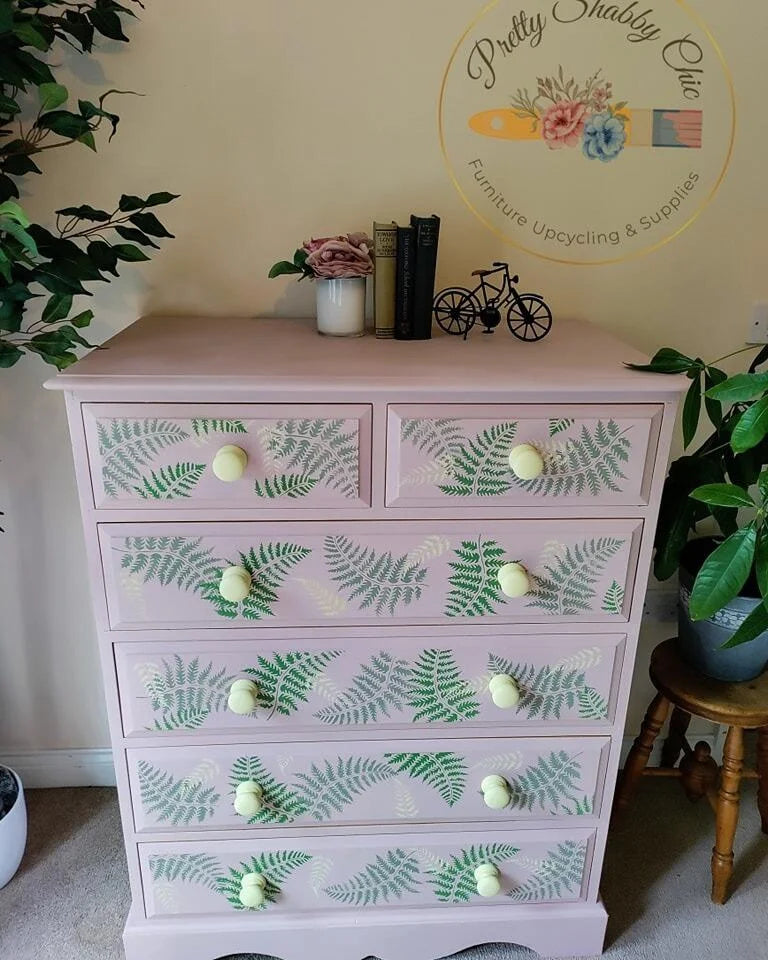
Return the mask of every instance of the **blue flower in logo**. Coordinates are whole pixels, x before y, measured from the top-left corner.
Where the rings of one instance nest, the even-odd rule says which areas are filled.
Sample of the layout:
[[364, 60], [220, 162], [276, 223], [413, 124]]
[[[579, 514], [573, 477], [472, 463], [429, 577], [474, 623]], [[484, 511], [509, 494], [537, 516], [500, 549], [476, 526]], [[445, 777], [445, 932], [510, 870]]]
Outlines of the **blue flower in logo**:
[[598, 159], [605, 163], [615, 159], [623, 150], [627, 140], [625, 125], [622, 119], [609, 112], [605, 111], [591, 116], [587, 121], [584, 128], [583, 153], [588, 159]]

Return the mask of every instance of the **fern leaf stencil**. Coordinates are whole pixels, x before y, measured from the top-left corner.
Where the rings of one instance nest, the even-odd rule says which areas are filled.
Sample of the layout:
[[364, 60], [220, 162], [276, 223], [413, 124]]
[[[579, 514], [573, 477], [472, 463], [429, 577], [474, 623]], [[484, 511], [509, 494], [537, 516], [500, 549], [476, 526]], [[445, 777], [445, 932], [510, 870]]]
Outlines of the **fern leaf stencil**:
[[599, 665], [603, 659], [603, 652], [600, 647], [594, 646], [579, 651], [569, 657], [563, 658], [557, 662], [556, 666], [563, 667], [568, 670], [575, 670], [584, 671]]
[[203, 547], [203, 538], [171, 537], [152, 537], [130, 537], [114, 541], [113, 549], [121, 555], [121, 568], [129, 573], [141, 576], [144, 583], [157, 582], [164, 586], [175, 585], [178, 589], [190, 592], [198, 592], [204, 579], [214, 575], [217, 563], [210, 548]]
[[148, 761], [140, 760], [138, 766], [139, 783], [142, 806], [146, 814], [154, 818], [157, 823], [168, 823], [174, 826], [200, 824], [213, 817], [217, 806], [221, 798], [214, 788], [201, 783], [191, 786], [184, 780], [177, 780], [170, 774], [153, 766]]
[[523, 755], [518, 751], [511, 751], [506, 753], [485, 757], [472, 766], [472, 771], [503, 773], [513, 773], [521, 768], [523, 760]]
[[334, 813], [341, 813], [362, 794], [374, 786], [391, 779], [394, 775], [393, 769], [387, 762], [373, 758], [349, 757], [339, 757], [334, 761], [326, 760], [320, 765], [314, 763], [308, 773], [296, 773], [294, 787], [306, 815], [319, 822], [332, 820]]
[[400, 779], [393, 780], [394, 792], [394, 809], [396, 817], [403, 819], [412, 819], [418, 816], [419, 810], [409, 786]]
[[605, 612], [620, 617], [623, 613], [625, 594], [625, 588], [615, 580], [613, 580], [605, 595], [601, 609]]
[[321, 856], [314, 856], [310, 873], [310, 884], [315, 896], [319, 897], [321, 895], [334, 866], [334, 862], [329, 858]]
[[495, 673], [507, 674], [514, 677], [520, 689], [521, 696], [518, 711], [526, 714], [528, 719], [560, 719], [567, 710], [575, 708], [579, 701], [579, 697], [586, 687], [586, 680], [584, 672], [577, 669], [569, 669], [563, 666], [555, 666], [545, 665], [538, 668], [534, 665], [516, 662], [492, 653], [489, 657], [489, 669]]
[[270, 717], [276, 713], [287, 717], [296, 712], [302, 704], [307, 703], [315, 680], [333, 660], [340, 656], [340, 651], [299, 652], [276, 653], [271, 657], [257, 656], [255, 666], [247, 668], [243, 671], [257, 684], [259, 704], [269, 712]]
[[412, 670], [408, 694], [409, 702], [415, 713], [413, 722], [442, 723], [458, 723], [476, 718], [479, 714], [479, 702], [475, 693], [462, 675], [450, 650], [429, 649], [422, 651]]
[[487, 498], [500, 496], [509, 492], [513, 486], [513, 476], [509, 463], [509, 455], [517, 430], [517, 423], [496, 424], [481, 432], [475, 439], [464, 443], [454, 457], [453, 466], [454, 477], [451, 484], [439, 487], [444, 494], [455, 497], [476, 497]]
[[441, 457], [411, 469], [400, 478], [400, 485], [405, 488], [410, 487], [439, 486], [447, 483], [453, 476], [453, 460]]
[[295, 471], [301, 475], [317, 478], [327, 487], [339, 491], [345, 498], [356, 499], [359, 495], [359, 439], [356, 431], [347, 432], [347, 423], [343, 420], [282, 420], [274, 424], [265, 436], [267, 451], [287, 471]]
[[132, 489], [144, 500], [172, 500], [189, 498], [205, 472], [206, 465], [189, 462], [185, 462], [163, 467], [141, 478], [141, 482]]
[[207, 438], [217, 434], [247, 434], [248, 430], [243, 420], [234, 419], [194, 418], [191, 422], [192, 431], [197, 438]]
[[230, 687], [235, 678], [224, 668], [216, 671], [212, 661], [203, 667], [199, 658], [186, 660], [176, 653], [172, 658], [163, 660], [161, 664], [143, 665], [140, 675], [155, 716], [153, 729], [162, 732], [199, 729], [212, 713], [220, 712], [225, 708]]
[[396, 557], [390, 552], [381, 553], [341, 535], [326, 536], [324, 543], [325, 557], [330, 576], [347, 596], [350, 602], [355, 601], [361, 610], [373, 608], [378, 615], [388, 612], [392, 617], [399, 606], [408, 606], [420, 599], [427, 575], [426, 567], [410, 561], [407, 555]]
[[408, 553], [407, 558], [410, 563], [415, 564], [423, 564], [432, 559], [436, 559], [449, 551], [451, 547], [450, 540], [446, 537], [438, 535], [428, 537], [418, 546]]
[[437, 791], [441, 798], [451, 808], [462, 799], [466, 787], [467, 769], [464, 758], [454, 752], [429, 752], [427, 753], [404, 753], [386, 754], [385, 757], [393, 769], [414, 779], [420, 780]]
[[583, 882], [586, 853], [586, 844], [572, 841], [566, 841], [550, 852], [527, 881], [511, 890], [508, 895], [512, 901], [519, 903], [541, 902], [573, 898], [577, 896]]
[[417, 893], [420, 883], [418, 860], [413, 853], [397, 848], [378, 856], [369, 864], [345, 882], [333, 884], [325, 889], [326, 894], [334, 901], [355, 906], [366, 906], [402, 900], [408, 893]]
[[141, 478], [141, 468], [147, 467], [165, 450], [189, 438], [189, 434], [180, 423], [161, 419], [131, 420], [125, 419], [97, 421], [97, 433], [103, 485], [106, 497], [117, 498], [120, 493], [132, 493], [135, 485]]
[[452, 466], [454, 458], [461, 450], [465, 440], [459, 421], [451, 419], [405, 419], [401, 425], [401, 442], [409, 442], [421, 452], [433, 457], [444, 465], [444, 468], [452, 474]]
[[608, 717], [608, 705], [604, 697], [596, 690], [590, 686], [586, 686], [579, 692], [578, 699], [579, 718], [587, 720], [606, 720]]
[[154, 883], [163, 883], [172, 884], [176, 883], [197, 884], [212, 890], [217, 890], [222, 868], [216, 857], [204, 854], [178, 854], [165, 856], [155, 855], [149, 857], [149, 868]]
[[217, 888], [235, 910], [242, 911], [247, 909], [239, 900], [243, 876], [250, 873], [262, 874], [266, 878], [265, 903], [257, 909], [264, 910], [277, 901], [281, 891], [280, 885], [295, 871], [312, 860], [312, 855], [298, 850], [272, 851], [253, 856], [249, 862], [242, 862], [236, 867], [230, 867], [228, 873], [218, 878]]
[[300, 499], [309, 495], [317, 485], [319, 481], [315, 478], [305, 474], [278, 474], [271, 477], [267, 477], [262, 480], [255, 480], [254, 494], [263, 499]]
[[596, 585], [608, 562], [625, 545], [625, 541], [616, 538], [604, 537], [568, 546], [562, 556], [545, 563], [543, 572], [536, 577], [528, 606], [540, 609], [553, 616], [573, 616], [593, 610]]
[[511, 807], [532, 812], [535, 808], [551, 815], [558, 815], [562, 804], [575, 800], [581, 780], [581, 766], [577, 758], [564, 751], [559, 751], [540, 757], [536, 763], [526, 769], [510, 780], [512, 794]]
[[449, 564], [453, 574], [449, 577], [450, 590], [447, 597], [445, 611], [448, 617], [476, 617], [497, 614], [497, 606], [505, 601], [498, 582], [498, 573], [505, 560], [506, 551], [498, 542], [478, 536], [478, 540], [463, 541], [455, 551], [455, 559]]
[[265, 767], [262, 761], [257, 756], [242, 756], [235, 760], [231, 769], [229, 780], [233, 793], [241, 782], [252, 781], [258, 783], [262, 790], [263, 809], [248, 822], [254, 824], [258, 823], [289, 824], [305, 813], [305, 806], [296, 792], [288, 785], [277, 780]]
[[428, 871], [428, 880], [438, 900], [445, 903], [465, 903], [478, 897], [476, 880], [474, 874], [475, 869], [480, 865], [489, 864], [499, 867], [504, 863], [515, 858], [519, 852], [518, 847], [505, 843], [493, 843], [473, 845], [462, 850], [445, 862], [443, 866]]
[[408, 697], [410, 674], [410, 668], [407, 661], [396, 657], [387, 651], [383, 651], [364, 665], [349, 687], [315, 715], [321, 722], [333, 725], [359, 725], [378, 722], [381, 718], [390, 718], [392, 713], [401, 711]]
[[575, 422], [573, 419], [563, 418], [558, 419], [550, 419], [549, 424], [549, 436], [554, 437], [561, 433], [566, 432], [572, 427]]
[[348, 604], [344, 597], [327, 585], [315, 579], [295, 578], [303, 587], [309, 596], [315, 603], [323, 616], [330, 618], [337, 617], [347, 609]]

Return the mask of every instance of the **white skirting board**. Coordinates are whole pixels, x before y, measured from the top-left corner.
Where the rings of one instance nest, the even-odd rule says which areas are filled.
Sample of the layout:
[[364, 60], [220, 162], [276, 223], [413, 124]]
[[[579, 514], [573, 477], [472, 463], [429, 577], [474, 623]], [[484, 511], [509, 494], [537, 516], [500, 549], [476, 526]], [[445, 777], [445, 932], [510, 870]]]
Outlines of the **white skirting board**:
[[[16, 771], [27, 789], [101, 786], [115, 786], [115, 777], [111, 749], [54, 750], [23, 753], [4, 753], [0, 747], [0, 764], [9, 766]], [[702, 740], [710, 744], [715, 758], [719, 763], [722, 758], [722, 735], [691, 731], [688, 738], [692, 742]], [[655, 766], [659, 763], [663, 740], [661, 736], [656, 742], [650, 763]], [[624, 737], [621, 759], [622, 766], [633, 743], [633, 737]]]

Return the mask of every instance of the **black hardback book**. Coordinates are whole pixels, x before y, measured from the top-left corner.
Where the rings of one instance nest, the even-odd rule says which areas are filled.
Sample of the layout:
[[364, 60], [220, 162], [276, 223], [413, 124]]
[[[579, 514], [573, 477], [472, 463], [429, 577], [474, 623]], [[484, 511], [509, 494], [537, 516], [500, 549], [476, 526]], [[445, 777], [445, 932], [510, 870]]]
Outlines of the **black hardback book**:
[[432, 334], [432, 322], [440, 226], [439, 216], [423, 217], [411, 216], [411, 225], [415, 232], [415, 276], [413, 289], [412, 310], [413, 339], [422, 340], [430, 339]]
[[397, 262], [396, 295], [395, 339], [402, 340], [414, 340], [413, 321], [413, 298], [415, 274], [415, 231], [413, 227], [398, 227], [397, 234]]

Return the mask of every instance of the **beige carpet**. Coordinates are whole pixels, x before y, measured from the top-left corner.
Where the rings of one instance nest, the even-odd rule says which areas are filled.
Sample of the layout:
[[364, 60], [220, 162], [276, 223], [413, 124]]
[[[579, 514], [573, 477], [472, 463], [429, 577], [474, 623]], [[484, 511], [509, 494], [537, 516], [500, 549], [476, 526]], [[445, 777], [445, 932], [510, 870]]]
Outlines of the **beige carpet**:
[[[713, 822], [707, 802], [691, 807], [674, 781], [645, 780], [631, 814], [612, 834], [604, 880], [604, 895], [611, 915], [606, 960], [757, 960], [768, 957], [768, 837], [761, 835], [756, 811], [754, 782], [746, 784], [737, 847], [736, 888], [729, 904], [718, 908], [709, 902], [709, 867]], [[0, 894], [0, 956], [5, 960], [122, 960], [120, 934], [129, 903], [115, 793], [106, 789], [32, 791], [29, 796], [30, 840], [22, 871]], [[494, 944], [464, 952], [462, 960], [515, 960], [534, 957], [528, 950]]]

